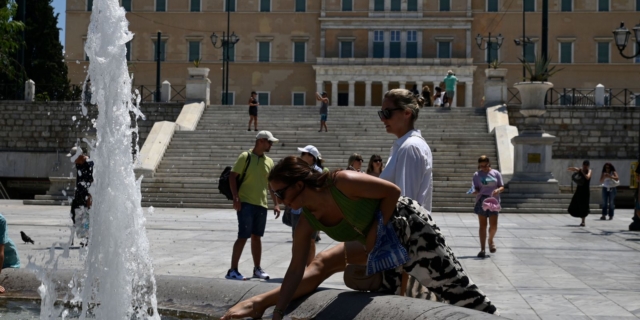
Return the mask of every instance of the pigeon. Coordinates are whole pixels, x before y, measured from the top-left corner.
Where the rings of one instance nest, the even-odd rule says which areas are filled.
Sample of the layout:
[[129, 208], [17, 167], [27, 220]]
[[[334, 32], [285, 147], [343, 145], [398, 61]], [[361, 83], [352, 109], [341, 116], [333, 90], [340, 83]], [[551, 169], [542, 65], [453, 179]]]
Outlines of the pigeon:
[[20, 231], [22, 241], [26, 244], [29, 243], [34, 244], [34, 241], [27, 235], [22, 231]]

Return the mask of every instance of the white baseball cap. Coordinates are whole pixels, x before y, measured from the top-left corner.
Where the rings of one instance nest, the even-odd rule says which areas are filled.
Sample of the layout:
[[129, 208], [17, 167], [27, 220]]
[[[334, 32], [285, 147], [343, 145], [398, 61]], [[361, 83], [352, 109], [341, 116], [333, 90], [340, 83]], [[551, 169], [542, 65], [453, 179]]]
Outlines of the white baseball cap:
[[317, 148], [312, 145], [308, 145], [303, 148], [296, 148], [299, 150], [297, 151], [309, 153], [315, 157], [317, 159], [322, 159], [321, 156], [321, 155]]
[[258, 134], [256, 136], [256, 140], [263, 139], [267, 139], [267, 140], [272, 142], [275, 143], [279, 142], [279, 139], [275, 138], [272, 134], [271, 132], [265, 130], [258, 132]]
[[[66, 153], [66, 157], [70, 157], [68, 158], [75, 156], [78, 151], [77, 152], [78, 148], [79, 147], [73, 147], [67, 155]], [[81, 154], [84, 154], [84, 149], [81, 149]]]

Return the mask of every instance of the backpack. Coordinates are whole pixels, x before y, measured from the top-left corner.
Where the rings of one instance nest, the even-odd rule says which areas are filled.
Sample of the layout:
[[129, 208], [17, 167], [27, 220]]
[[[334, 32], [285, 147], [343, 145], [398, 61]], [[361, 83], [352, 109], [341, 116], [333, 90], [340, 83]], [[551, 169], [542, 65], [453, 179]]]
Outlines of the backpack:
[[[232, 168], [231, 166], [227, 166], [220, 175], [218, 185], [218, 189], [221, 194], [225, 195], [228, 200], [233, 200], [233, 196], [230, 185], [229, 179]], [[236, 185], [239, 192], [240, 187], [246, 175], [247, 169], [251, 161], [251, 156], [247, 151], [247, 158], [243, 172], [241, 176], [236, 176]]]

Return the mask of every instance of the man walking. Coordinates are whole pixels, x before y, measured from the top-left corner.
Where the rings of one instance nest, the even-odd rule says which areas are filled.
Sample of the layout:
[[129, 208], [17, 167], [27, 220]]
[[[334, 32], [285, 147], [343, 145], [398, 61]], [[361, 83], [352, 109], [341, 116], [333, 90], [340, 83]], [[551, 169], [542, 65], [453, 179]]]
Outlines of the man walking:
[[448, 99], [446, 100], [449, 100], [445, 103], [445, 107], [450, 107], [454, 102], [455, 95], [455, 91], [458, 80], [455, 76], [452, 70], [448, 70], [448, 73], [443, 82], [445, 83], [445, 95]]
[[[269, 152], [272, 144], [279, 141], [268, 131], [260, 131], [256, 137], [254, 148], [242, 153], [238, 158], [232, 170], [229, 178], [231, 191], [233, 196], [233, 207], [237, 211], [238, 225], [238, 237], [233, 247], [231, 266], [226, 276], [227, 279], [243, 280], [247, 279], [238, 271], [238, 264], [247, 239], [251, 238], [251, 251], [254, 263], [253, 278], [269, 279], [269, 275], [260, 267], [262, 249], [261, 238], [264, 234], [267, 217], [267, 189], [274, 203], [274, 212], [276, 220], [280, 215], [280, 211], [277, 200], [268, 186], [268, 176], [274, 165], [273, 160], [264, 154]], [[240, 174], [243, 181], [238, 189], [236, 178]]]
[[318, 132], [322, 132], [323, 127], [327, 133], [328, 131], [327, 126], [326, 124], [328, 112], [328, 107], [329, 101], [328, 96], [326, 92], [322, 92], [321, 96], [320, 93], [316, 92], [316, 100], [321, 102], [320, 112], [319, 112], [321, 116], [320, 129]]
[[87, 210], [91, 208], [92, 202], [92, 198], [88, 190], [93, 182], [93, 170], [94, 164], [92, 160], [90, 160], [83, 148], [73, 147], [70, 152], [66, 155], [75, 164], [76, 170], [76, 182], [74, 198], [71, 204], [71, 208], [70, 212], [72, 221], [77, 235], [81, 238], [88, 238], [88, 219], [89, 219]]

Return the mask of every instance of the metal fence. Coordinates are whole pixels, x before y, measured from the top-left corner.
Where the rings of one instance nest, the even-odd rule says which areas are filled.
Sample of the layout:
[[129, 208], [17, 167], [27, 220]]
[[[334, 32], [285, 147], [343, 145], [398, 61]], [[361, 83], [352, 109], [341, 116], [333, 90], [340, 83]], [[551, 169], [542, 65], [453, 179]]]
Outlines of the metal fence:
[[[156, 85], [141, 85], [133, 87], [133, 92], [139, 94], [141, 103], [148, 102], [153, 102], [157, 99], [155, 99]], [[169, 102], [175, 102], [179, 103], [181, 102], [185, 102], [186, 98], [186, 85], [171, 85], [171, 94]]]
[[[59, 85], [36, 84], [35, 101], [80, 101], [82, 96], [83, 88], [79, 85], [72, 85], [60, 87]], [[0, 84], [0, 100], [24, 100], [24, 84], [14, 83], [8, 84]], [[150, 102], [155, 102], [155, 85], [140, 85], [132, 88], [132, 93], [140, 96], [141, 103]], [[185, 102], [186, 98], [186, 85], [171, 85], [171, 91], [170, 102]], [[87, 95], [88, 100], [91, 95]]]
[[[560, 89], [551, 88], [547, 92], [545, 98], [545, 106], [596, 106], [595, 89], [564, 88]], [[605, 89], [604, 102], [604, 106], [640, 107], [640, 89], [634, 89], [624, 88], [622, 89], [614, 88]], [[519, 92], [516, 88], [508, 88], [507, 105], [520, 105], [521, 103]]]

